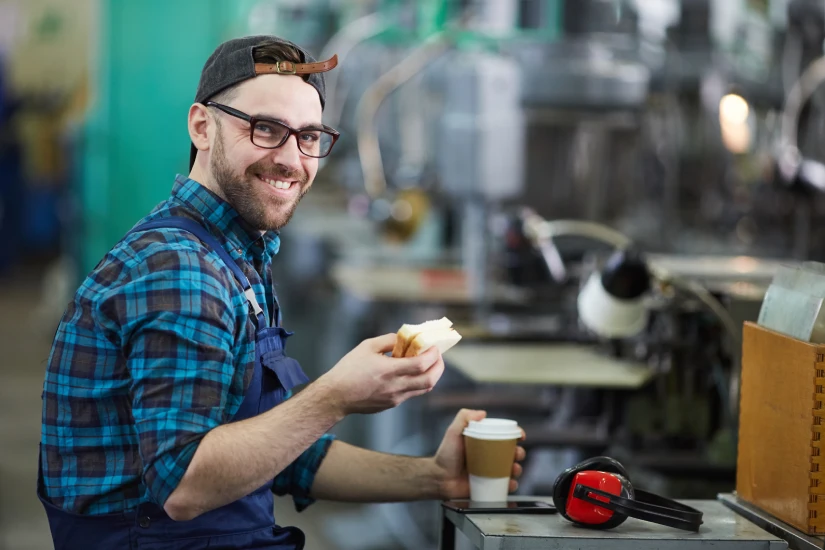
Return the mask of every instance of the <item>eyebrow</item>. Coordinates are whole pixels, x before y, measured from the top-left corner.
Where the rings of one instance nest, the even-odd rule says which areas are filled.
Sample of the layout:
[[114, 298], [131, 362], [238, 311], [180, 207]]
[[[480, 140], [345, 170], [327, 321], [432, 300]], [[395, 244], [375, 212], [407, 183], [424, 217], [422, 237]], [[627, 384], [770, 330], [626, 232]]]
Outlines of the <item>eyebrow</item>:
[[[260, 114], [251, 115], [255, 118], [261, 120], [277, 122], [288, 126], [292, 126], [282, 118], [264, 113], [258, 113]], [[301, 130], [324, 130], [325, 128], [323, 124], [319, 122], [310, 122], [303, 125], [296, 126], [295, 128]]]

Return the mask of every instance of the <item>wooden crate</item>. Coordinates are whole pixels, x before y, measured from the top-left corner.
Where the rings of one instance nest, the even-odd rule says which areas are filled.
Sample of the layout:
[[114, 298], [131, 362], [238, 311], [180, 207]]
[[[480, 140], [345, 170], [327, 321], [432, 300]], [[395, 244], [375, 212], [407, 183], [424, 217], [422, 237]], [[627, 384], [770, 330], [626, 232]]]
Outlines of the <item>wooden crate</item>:
[[810, 535], [825, 534], [825, 467], [822, 435], [825, 412], [825, 345], [801, 341], [748, 322], [744, 325], [736, 492], [741, 498]]

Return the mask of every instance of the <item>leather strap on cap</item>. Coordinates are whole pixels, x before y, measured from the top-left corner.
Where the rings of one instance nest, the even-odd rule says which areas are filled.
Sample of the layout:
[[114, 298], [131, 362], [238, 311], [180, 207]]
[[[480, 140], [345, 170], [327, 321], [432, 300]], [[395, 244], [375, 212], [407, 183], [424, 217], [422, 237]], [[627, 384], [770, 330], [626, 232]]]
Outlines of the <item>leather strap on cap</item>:
[[289, 61], [280, 61], [274, 64], [269, 64], [255, 63], [255, 75], [267, 74], [298, 75], [326, 72], [336, 67], [338, 63], [337, 55], [333, 55], [330, 59], [325, 61], [312, 63], [296, 63]]

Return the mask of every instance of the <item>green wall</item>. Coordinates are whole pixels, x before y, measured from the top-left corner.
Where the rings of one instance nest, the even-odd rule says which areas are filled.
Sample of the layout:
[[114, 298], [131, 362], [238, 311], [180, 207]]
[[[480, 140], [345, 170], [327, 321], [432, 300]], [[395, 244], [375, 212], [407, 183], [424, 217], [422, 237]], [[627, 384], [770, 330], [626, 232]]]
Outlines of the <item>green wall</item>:
[[93, 80], [92, 107], [83, 132], [80, 150], [80, 179], [77, 191], [82, 211], [80, 233], [77, 237], [80, 269], [84, 276], [129, 228], [159, 202], [168, 196], [176, 173], [188, 173], [189, 143], [187, 129], [187, 113], [193, 99], [202, 64], [220, 41], [231, 35], [238, 14], [233, 13], [238, 6], [221, 0], [101, 0], [100, 25], [100, 43], [96, 49]]

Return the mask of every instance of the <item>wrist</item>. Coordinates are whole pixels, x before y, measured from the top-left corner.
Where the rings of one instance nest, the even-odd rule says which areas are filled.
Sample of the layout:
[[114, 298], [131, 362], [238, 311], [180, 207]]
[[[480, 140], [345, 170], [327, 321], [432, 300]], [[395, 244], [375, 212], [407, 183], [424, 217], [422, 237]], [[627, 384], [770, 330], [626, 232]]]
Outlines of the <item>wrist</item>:
[[438, 465], [435, 457], [429, 457], [424, 459], [426, 468], [428, 472], [426, 477], [429, 481], [426, 485], [427, 493], [426, 498], [430, 500], [445, 500], [449, 499], [449, 494], [447, 486], [448, 476], [445, 468]]
[[335, 423], [340, 422], [348, 413], [345, 399], [336, 388], [334, 383], [330, 383], [323, 375], [313, 383], [308, 386], [302, 393], [307, 393], [312, 400], [316, 407], [323, 411]]

